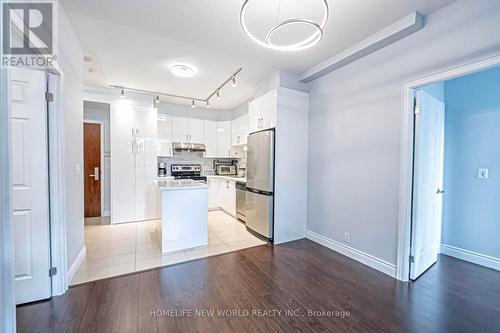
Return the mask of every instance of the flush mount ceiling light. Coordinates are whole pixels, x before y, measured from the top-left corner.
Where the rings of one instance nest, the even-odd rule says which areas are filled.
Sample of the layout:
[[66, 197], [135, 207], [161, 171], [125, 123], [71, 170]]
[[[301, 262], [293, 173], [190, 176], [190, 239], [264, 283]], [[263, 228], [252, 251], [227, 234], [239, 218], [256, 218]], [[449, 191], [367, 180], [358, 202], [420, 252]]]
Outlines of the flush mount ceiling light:
[[[320, 22], [315, 22], [309, 19], [293, 17], [280, 21], [280, 13], [282, 6], [286, 5], [286, 0], [278, 0], [279, 4], [276, 16], [277, 16], [275, 25], [270, 27], [265, 37], [266, 38], [259, 38], [254, 34], [250, 30], [247, 23], [247, 12], [249, 4], [254, 0], [245, 0], [240, 11], [240, 23], [243, 30], [248, 36], [252, 40], [256, 43], [264, 47], [280, 51], [288, 51], [290, 52], [304, 50], [316, 45], [322, 38], [324, 29], [328, 21], [329, 15], [329, 8], [326, 0], [313, 0], [321, 3], [323, 10], [323, 15]], [[302, 40], [298, 42], [286, 44], [280, 44], [273, 42], [273, 38], [277, 33], [285, 28], [291, 26], [302, 26], [314, 30], [311, 34]], [[308, 1], [306, 5], [310, 5]]]
[[170, 66], [170, 69], [171, 73], [178, 77], [185, 78], [190, 78], [194, 76], [196, 72], [195, 73], [195, 69], [187, 65], [181, 64], [175, 64]]

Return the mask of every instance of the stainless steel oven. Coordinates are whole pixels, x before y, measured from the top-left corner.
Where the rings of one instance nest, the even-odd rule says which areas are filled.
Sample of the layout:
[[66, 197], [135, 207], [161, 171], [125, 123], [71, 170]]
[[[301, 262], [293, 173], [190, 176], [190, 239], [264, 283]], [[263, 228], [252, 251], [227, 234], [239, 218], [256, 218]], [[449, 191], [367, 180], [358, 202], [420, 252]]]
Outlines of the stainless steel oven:
[[241, 221], [246, 222], [246, 187], [245, 183], [241, 182], [236, 182], [236, 215], [237, 219]]

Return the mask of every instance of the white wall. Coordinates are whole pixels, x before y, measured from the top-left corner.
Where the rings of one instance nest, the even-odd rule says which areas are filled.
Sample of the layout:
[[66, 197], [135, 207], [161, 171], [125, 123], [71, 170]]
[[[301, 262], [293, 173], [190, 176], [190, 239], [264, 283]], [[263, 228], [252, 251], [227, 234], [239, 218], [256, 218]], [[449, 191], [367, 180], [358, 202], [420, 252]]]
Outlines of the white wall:
[[402, 82], [420, 77], [500, 53], [500, 2], [496, 0], [462, 0], [445, 7], [426, 18], [426, 26], [418, 32], [385, 48], [310, 83], [309, 146], [309, 172], [308, 229], [322, 236], [340, 243], [344, 243], [344, 232], [350, 232], [351, 241], [348, 245], [390, 264], [396, 265], [398, 224], [402, 98]]
[[68, 268], [72, 264], [84, 246], [83, 209], [83, 174], [77, 176], [74, 169], [77, 164], [83, 169], [83, 51], [75, 33], [61, 4], [59, 10], [59, 27], [58, 32], [59, 38], [58, 61], [63, 71], [63, 120], [64, 150], [63, 154], [64, 164], [64, 184], [66, 192], [66, 199], [67, 257]]

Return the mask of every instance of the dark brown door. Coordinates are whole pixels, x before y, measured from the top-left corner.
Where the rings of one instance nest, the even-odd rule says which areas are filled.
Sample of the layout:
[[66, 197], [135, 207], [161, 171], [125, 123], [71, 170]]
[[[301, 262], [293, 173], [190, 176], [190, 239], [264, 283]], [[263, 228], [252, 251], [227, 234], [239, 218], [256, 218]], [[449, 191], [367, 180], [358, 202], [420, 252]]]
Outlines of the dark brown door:
[[84, 205], [85, 217], [97, 217], [101, 216], [101, 151], [100, 124], [88, 123], [84, 123]]

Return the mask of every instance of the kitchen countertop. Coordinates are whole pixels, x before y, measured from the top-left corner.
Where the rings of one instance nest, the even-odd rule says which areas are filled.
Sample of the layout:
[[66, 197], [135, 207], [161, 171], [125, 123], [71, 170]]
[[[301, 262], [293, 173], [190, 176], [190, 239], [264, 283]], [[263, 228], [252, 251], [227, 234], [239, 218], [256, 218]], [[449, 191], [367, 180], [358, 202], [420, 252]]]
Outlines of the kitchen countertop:
[[[246, 183], [246, 177], [225, 176], [218, 175], [208, 175], [210, 176], [205, 176], [209, 179], [215, 179], [213, 178], [219, 179], [223, 179], [240, 182]], [[158, 181], [172, 180], [175, 178], [172, 176], [165, 176], [161, 177], [157, 177]]]
[[246, 183], [246, 177], [241, 177], [229, 176], [214, 175], [210, 176], [207, 176], [208, 179], [213, 178], [219, 179], [223, 179], [240, 182], [245, 183]]
[[155, 183], [158, 187], [159, 191], [170, 191], [189, 190], [208, 189], [208, 185], [203, 183], [190, 182], [182, 181], [177, 181], [172, 178], [168, 179], [168, 177], [160, 177], [163, 178], [159, 180]]

